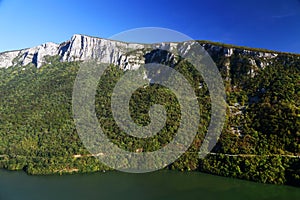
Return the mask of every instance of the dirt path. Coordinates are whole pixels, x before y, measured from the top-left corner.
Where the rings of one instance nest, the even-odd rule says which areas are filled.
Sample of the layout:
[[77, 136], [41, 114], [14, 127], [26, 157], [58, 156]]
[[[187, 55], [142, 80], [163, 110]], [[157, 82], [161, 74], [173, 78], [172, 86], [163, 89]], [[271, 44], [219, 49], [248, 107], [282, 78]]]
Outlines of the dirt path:
[[[277, 154], [263, 155], [247, 154], [223, 154], [213, 153], [209, 153], [209, 155], [223, 155], [231, 157], [253, 157], [270, 156], [278, 156], [294, 158], [299, 158], [300, 160], [300, 155], [285, 155]], [[106, 154], [102, 153], [97, 153], [99, 154], [84, 154], [86, 155], [78, 154], [72, 156], [75, 158], [90, 157], [94, 156], [95, 157], [103, 156]], [[9, 155], [7, 155], [3, 154], [5, 155], [0, 155], [0, 158], [9, 157]], [[23, 155], [19, 155], [17, 156], [21, 156]]]
[[231, 157], [255, 157], [270, 156], [278, 156], [287, 157], [296, 158], [300, 158], [300, 155], [287, 155], [277, 154], [263, 155], [247, 154], [222, 154], [212, 153], [208, 153], [211, 155], [223, 155]]

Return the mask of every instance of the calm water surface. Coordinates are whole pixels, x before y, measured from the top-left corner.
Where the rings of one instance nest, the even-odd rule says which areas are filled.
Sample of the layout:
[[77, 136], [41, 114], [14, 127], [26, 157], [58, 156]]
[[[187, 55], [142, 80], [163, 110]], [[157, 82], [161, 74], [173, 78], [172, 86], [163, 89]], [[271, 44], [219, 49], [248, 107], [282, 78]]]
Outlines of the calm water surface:
[[173, 171], [162, 171], [144, 174], [130, 174], [119, 172], [113, 172], [86, 174], [69, 175], [59, 176], [29, 176], [22, 172], [11, 172], [0, 169], [0, 200], [95, 200], [116, 199], [125, 200], [129, 199], [132, 200], [137, 199], [141, 200], [154, 199], [168, 200], [185, 199], [185, 200], [194, 199], [241, 200], [253, 199], [257, 200], [262, 199], [276, 200], [278, 199], [287, 200], [300, 199], [300, 188], [278, 185], [269, 185], [221, 177], [195, 172], [184, 173]]

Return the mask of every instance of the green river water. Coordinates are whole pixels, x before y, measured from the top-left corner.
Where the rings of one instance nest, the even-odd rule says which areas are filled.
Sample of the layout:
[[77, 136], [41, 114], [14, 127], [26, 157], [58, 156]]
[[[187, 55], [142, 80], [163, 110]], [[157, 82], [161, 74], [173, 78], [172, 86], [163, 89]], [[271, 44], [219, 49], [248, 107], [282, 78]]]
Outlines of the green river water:
[[300, 188], [280, 185], [272, 185], [256, 183], [242, 180], [227, 178], [194, 172], [161, 171], [143, 174], [131, 174], [113, 171], [102, 173], [67, 175], [60, 176], [56, 175], [48, 176], [29, 176], [23, 172], [12, 172], [4, 170], [0, 170], [0, 200], [95, 200], [117, 199], [124, 200], [133, 200], [137, 199], [141, 200], [154, 199], [171, 200], [182, 199], [186, 200], [193, 199], [239, 200], [256, 199], [254, 200], [266, 199], [274, 200], [278, 199], [287, 200], [300, 199]]

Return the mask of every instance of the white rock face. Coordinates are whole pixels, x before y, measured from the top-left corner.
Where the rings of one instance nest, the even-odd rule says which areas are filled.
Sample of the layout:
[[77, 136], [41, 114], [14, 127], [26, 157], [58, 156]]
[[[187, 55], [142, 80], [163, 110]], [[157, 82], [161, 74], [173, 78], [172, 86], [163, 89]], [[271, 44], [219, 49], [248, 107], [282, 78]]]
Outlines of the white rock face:
[[21, 51], [17, 50], [19, 51], [13, 51], [0, 53], [0, 68], [4, 68], [3, 67], [7, 68], [7, 67], [15, 65], [13, 61], [14, 61], [15, 58], [19, 55]]
[[[33, 63], [39, 68], [45, 63], [45, 56], [54, 56], [56, 55], [60, 57], [60, 61], [64, 62], [79, 61], [85, 61], [93, 59], [102, 63], [114, 64], [125, 70], [133, 70], [138, 68], [145, 63], [145, 53], [149, 53], [150, 51], [144, 49], [156, 49], [154, 48], [164, 49], [170, 51], [177, 47], [178, 43], [166, 43], [146, 45], [122, 42], [75, 34], [70, 40], [62, 43], [61, 44], [49, 43], [44, 44], [31, 48], [15, 51], [0, 53], [0, 68], [5, 68], [17, 65], [24, 66]], [[169, 53], [165, 58], [158, 62], [166, 62], [169, 60], [176, 61], [173, 54]], [[161, 56], [162, 51], [157, 51], [151, 54], [152, 58], [148, 59], [149, 62], [154, 59]], [[189, 45], [183, 46], [179, 48], [182, 54], [188, 51]], [[134, 53], [129, 53], [131, 51]]]
[[114, 64], [123, 64], [123, 68], [126, 63], [126, 58], [129, 59], [125, 55], [127, 49], [139, 49], [145, 47], [140, 44], [132, 44], [109, 40], [98, 38], [80, 35], [76, 34], [71, 39], [71, 40], [61, 45], [59, 49], [59, 53], [58, 53], [61, 57], [61, 61], [65, 62], [78, 61], [83, 61], [87, 60], [94, 59], [103, 63]]
[[0, 54], [0, 68], [6, 67], [5, 68], [19, 64], [22, 66], [28, 65], [28, 64], [32, 63], [39, 67], [45, 62], [44, 57], [47, 55], [52, 56], [57, 55], [59, 45], [54, 43], [49, 42], [35, 47], [21, 50], [17, 51], [5, 52]]
[[46, 55], [51, 56], [57, 55], [59, 45], [58, 45], [54, 43], [46, 43], [39, 46], [32, 48], [28, 49], [19, 60], [22, 64], [22, 66], [29, 65], [27, 64], [33, 63], [39, 68], [45, 61], [44, 59]]
[[[117, 41], [104, 39], [82, 35], [76, 34], [69, 40], [60, 44], [50, 43], [43, 44], [35, 47], [21, 50], [0, 53], [0, 68], [5, 68], [17, 65], [24, 66], [32, 63], [39, 68], [45, 63], [45, 56], [59, 56], [62, 62], [83, 61], [94, 59], [103, 63], [114, 64], [125, 70], [131, 70], [136, 69], [146, 61], [145, 52], [149, 53], [148, 48], [153, 49], [157, 48], [166, 50], [170, 52], [178, 47], [178, 49], [181, 55], [185, 55], [188, 51], [190, 47], [187, 43], [180, 44], [180, 46], [176, 43], [164, 43], [148, 45], [128, 43]], [[278, 55], [277, 54], [271, 53], [259, 52], [240, 49], [222, 47], [209, 44], [200, 44], [210, 53], [219, 53], [229, 58], [235, 53], [253, 56], [262, 57], [265, 59], [274, 58]], [[151, 57], [147, 56], [148, 62], [155, 61], [155, 63], [160, 56], [161, 58], [158, 62], [175, 64], [177, 62], [176, 57], [171, 53], [166, 54], [162, 51], [152, 51]], [[261, 63], [262, 67], [267, 66], [267, 59], [265, 63]], [[129, 49], [135, 52], [131, 54], [127, 53], [128, 49]], [[139, 50], [144, 48], [144, 51]]]
[[105, 63], [114, 64], [123, 64], [123, 68], [124, 67], [131, 68], [127, 65], [131, 62], [124, 60], [120, 63], [122, 55], [124, 59], [125, 49], [139, 49], [145, 47], [140, 44], [132, 44], [115, 41], [92, 37], [80, 35], [75, 34], [70, 41], [65, 42], [61, 44], [49, 43], [44, 44], [31, 48], [15, 51], [6, 52], [0, 53], [0, 68], [5, 68], [19, 64], [19, 65], [23, 66], [27, 65], [31, 63], [35, 64], [38, 68], [45, 63], [45, 56], [53, 56], [57, 55], [60, 56], [62, 62], [83, 61], [91, 59], [95, 59], [101, 62]]

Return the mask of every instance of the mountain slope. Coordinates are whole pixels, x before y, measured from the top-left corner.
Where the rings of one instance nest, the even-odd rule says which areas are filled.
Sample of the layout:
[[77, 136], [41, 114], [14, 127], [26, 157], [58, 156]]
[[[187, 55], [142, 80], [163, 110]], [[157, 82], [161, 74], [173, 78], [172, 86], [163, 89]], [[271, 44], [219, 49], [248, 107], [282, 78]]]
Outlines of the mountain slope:
[[[133, 95], [131, 103], [132, 118], [138, 123], [144, 125], [149, 123], [148, 110], [153, 103], [162, 103], [168, 110], [167, 126], [155, 137], [148, 140], [142, 140], [127, 136], [118, 127], [113, 119], [110, 107], [110, 96], [116, 82], [125, 74], [127, 69], [135, 69], [141, 64], [155, 61], [160, 63], [171, 62], [174, 68], [184, 75], [194, 88], [202, 111], [201, 122], [197, 135], [190, 149], [168, 168], [183, 170], [200, 170], [205, 172], [263, 182], [299, 185], [300, 121], [300, 55], [250, 49], [199, 41], [212, 57], [219, 69], [224, 81], [227, 97], [227, 120], [219, 141], [211, 154], [204, 159], [198, 159], [197, 152], [205, 134], [210, 117], [210, 103], [209, 92], [201, 75], [189, 63], [172, 58], [168, 53], [157, 50], [149, 51], [144, 44], [130, 44], [74, 34], [71, 40], [58, 45], [52, 43], [18, 51], [0, 53], [0, 94], [0, 167], [14, 170], [22, 169], [31, 174], [69, 173], [108, 170], [106, 166], [100, 163], [84, 148], [76, 131], [72, 116], [72, 94], [73, 84], [81, 62], [90, 58], [96, 58], [111, 65], [99, 81], [96, 99], [96, 110], [99, 121], [106, 131], [109, 138], [122, 148], [131, 151], [155, 151], [170, 141], [177, 130], [180, 114], [175, 96], [165, 88], [155, 85], [139, 89]], [[177, 43], [150, 44], [151, 47], [171, 47]], [[137, 49], [129, 54], [123, 54], [126, 47]]]

